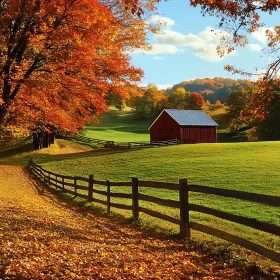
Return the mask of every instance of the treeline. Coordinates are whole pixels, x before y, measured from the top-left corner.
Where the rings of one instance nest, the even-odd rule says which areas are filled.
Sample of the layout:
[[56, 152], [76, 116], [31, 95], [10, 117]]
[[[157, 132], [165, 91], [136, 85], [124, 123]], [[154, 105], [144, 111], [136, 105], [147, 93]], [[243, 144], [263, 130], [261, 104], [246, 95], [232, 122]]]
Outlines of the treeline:
[[[118, 95], [114, 94], [109, 94], [108, 100], [110, 105], [114, 105], [117, 109], [121, 110], [127, 105], [134, 109], [136, 117], [140, 119], [152, 119], [156, 117], [163, 109], [203, 109], [205, 105], [209, 105], [211, 103], [205, 100], [202, 95], [196, 92], [190, 92], [181, 87], [177, 88], [171, 92], [167, 95], [165, 91], [159, 90], [154, 84], [149, 84], [147, 87], [130, 90], [129, 99], [125, 101], [123, 98]], [[218, 101], [219, 105], [221, 103]]]
[[225, 103], [227, 112], [228, 123], [229, 129], [233, 132], [243, 132], [248, 141], [254, 141], [261, 140], [265, 141], [276, 140], [280, 140], [280, 85], [279, 80], [272, 80], [265, 84], [262, 80], [255, 82], [254, 86], [236, 89], [230, 93]]
[[[132, 88], [128, 90], [128, 94], [129, 98], [125, 99], [119, 95], [112, 93], [108, 95], [108, 101], [110, 105], [114, 105], [121, 111], [126, 105], [134, 109], [135, 115], [138, 119], [147, 119], [152, 120], [164, 109], [200, 109], [208, 112], [214, 109], [221, 108], [225, 108], [225, 115], [224, 120], [226, 121], [229, 131], [238, 134], [239, 141], [276, 140], [280, 140], [280, 84], [278, 80], [273, 80], [266, 84], [261, 80], [256, 82], [244, 80], [239, 80], [235, 81], [230, 79], [216, 78], [214, 79], [198, 79], [197, 81], [214, 81], [212, 86], [221, 89], [223, 84], [227, 82], [226, 90], [227, 95], [220, 99], [213, 98], [212, 102], [204, 97], [204, 93], [187, 91], [184, 87], [174, 87], [168, 91], [158, 90], [156, 86], [151, 84], [146, 87], [140, 88]], [[189, 84], [195, 84], [192, 80]]]
[[200, 93], [204, 98], [206, 100], [213, 104], [219, 99], [223, 104], [225, 102], [231, 92], [239, 88], [243, 88], [252, 87], [253, 83], [251, 80], [244, 80], [238, 79], [236, 80], [228, 78], [217, 77], [215, 78], [201, 78], [189, 81], [184, 81], [180, 83], [175, 85], [169, 89], [166, 90], [166, 93], [169, 94], [178, 88], [182, 87], [187, 91]]

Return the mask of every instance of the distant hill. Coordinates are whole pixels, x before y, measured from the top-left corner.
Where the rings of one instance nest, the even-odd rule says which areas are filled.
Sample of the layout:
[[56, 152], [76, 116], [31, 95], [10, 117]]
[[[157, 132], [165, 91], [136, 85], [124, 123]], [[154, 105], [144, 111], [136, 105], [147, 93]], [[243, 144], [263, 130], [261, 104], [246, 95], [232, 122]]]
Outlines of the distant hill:
[[212, 104], [219, 100], [224, 103], [228, 96], [231, 91], [236, 89], [240, 87], [250, 87], [253, 85], [253, 81], [249, 80], [244, 80], [240, 79], [236, 80], [228, 78], [215, 77], [217, 78], [201, 78], [193, 80], [188, 81], [184, 81], [178, 84], [176, 84], [171, 88], [167, 89], [166, 92], [168, 94], [177, 88], [182, 87], [191, 92], [197, 92], [203, 95], [205, 100], [209, 100]]

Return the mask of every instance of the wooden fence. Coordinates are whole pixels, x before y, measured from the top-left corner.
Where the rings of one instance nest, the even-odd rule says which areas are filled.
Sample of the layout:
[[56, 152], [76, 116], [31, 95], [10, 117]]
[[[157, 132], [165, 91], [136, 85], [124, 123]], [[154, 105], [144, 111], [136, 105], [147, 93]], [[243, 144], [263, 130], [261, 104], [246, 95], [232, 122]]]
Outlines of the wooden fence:
[[[183, 238], [190, 238], [191, 234], [190, 230], [192, 229], [215, 236], [243, 247], [258, 253], [272, 260], [280, 263], [280, 253], [239, 237], [217, 229], [191, 221], [189, 215], [190, 211], [198, 212], [210, 215], [226, 220], [240, 224], [268, 233], [275, 235], [280, 236], [280, 227], [275, 225], [253, 219], [235, 215], [203, 206], [189, 203], [189, 192], [195, 192], [233, 198], [261, 203], [269, 206], [280, 207], [280, 197], [238, 191], [195, 185], [189, 185], [186, 179], [181, 179], [178, 184], [174, 183], [170, 183], [147, 181], [142, 181], [137, 178], [132, 178], [132, 180], [127, 182], [116, 182], [95, 180], [92, 174], [87, 178], [76, 176], [66, 176], [54, 173], [46, 170], [32, 161], [30, 161], [28, 165], [30, 171], [46, 183], [72, 195], [86, 199], [91, 202], [98, 203], [107, 206], [107, 213], [113, 207], [132, 211], [133, 217], [138, 220], [140, 212], [176, 224], [180, 226], [180, 236]], [[179, 193], [179, 201], [164, 199], [140, 193], [138, 187], [143, 187], [169, 190]], [[151, 202], [159, 205], [179, 209], [180, 219], [179, 219], [139, 206], [139, 201]], [[121, 186], [131, 187], [131, 193], [126, 193], [112, 192], [110, 189]], [[131, 204], [129, 205], [111, 202], [112, 197], [131, 199]], [[106, 186], [106, 191], [96, 189], [94, 185], [99, 185]], [[106, 196], [106, 200], [95, 198], [95, 194]], [[84, 181], [84, 185], [80, 184]]]
[[127, 149], [138, 148], [149, 148], [153, 147], [162, 146], [175, 145], [180, 144], [180, 140], [176, 139], [174, 139], [163, 141], [154, 141], [150, 142], [150, 141], [123, 142], [109, 141], [89, 138], [82, 135], [75, 135], [77, 136], [73, 137], [75, 139], [82, 142], [92, 145], [101, 146], [105, 148]]

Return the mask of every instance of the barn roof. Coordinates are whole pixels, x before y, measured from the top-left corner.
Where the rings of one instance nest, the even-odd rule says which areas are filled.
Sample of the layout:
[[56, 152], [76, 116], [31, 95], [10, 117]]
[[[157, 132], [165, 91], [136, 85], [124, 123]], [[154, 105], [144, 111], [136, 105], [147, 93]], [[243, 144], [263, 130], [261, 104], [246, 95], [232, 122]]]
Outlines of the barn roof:
[[218, 126], [218, 124], [205, 112], [201, 110], [188, 110], [168, 109], [164, 109], [159, 115], [149, 128], [150, 129], [164, 111], [168, 114], [181, 126], [209, 126], [213, 127], [214, 126]]

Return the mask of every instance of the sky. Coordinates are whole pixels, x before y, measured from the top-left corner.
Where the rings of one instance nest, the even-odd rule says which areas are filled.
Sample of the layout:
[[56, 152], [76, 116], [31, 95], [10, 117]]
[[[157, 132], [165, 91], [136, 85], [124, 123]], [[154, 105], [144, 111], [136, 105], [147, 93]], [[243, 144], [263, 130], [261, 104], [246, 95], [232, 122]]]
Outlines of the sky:
[[218, 18], [209, 16], [203, 17], [200, 12], [200, 8], [190, 7], [188, 0], [171, 0], [161, 2], [158, 6], [157, 12], [160, 14], [155, 16], [150, 20], [157, 20], [164, 21], [167, 25], [162, 27], [163, 34], [158, 35], [152, 34], [148, 34], [148, 39], [153, 48], [151, 52], [137, 52], [132, 54], [132, 64], [140, 68], [144, 71], [145, 75], [140, 85], [145, 86], [150, 83], [157, 85], [159, 89], [163, 89], [183, 81], [192, 80], [199, 78], [209, 78], [220, 77], [236, 79], [244, 79], [248, 77], [238, 75], [234, 75], [224, 70], [224, 66], [228, 64], [249, 72], [254, 72], [256, 68], [263, 69], [270, 58], [262, 51], [266, 44], [267, 40], [265, 34], [265, 29], [270, 28], [279, 23], [279, 12], [269, 15], [262, 15], [262, 20], [265, 24], [265, 27], [256, 32], [248, 35], [249, 43], [245, 48], [236, 48], [233, 53], [225, 57], [221, 58], [217, 55], [216, 48], [219, 43], [219, 36], [215, 35], [220, 33], [218, 27], [219, 22]]

